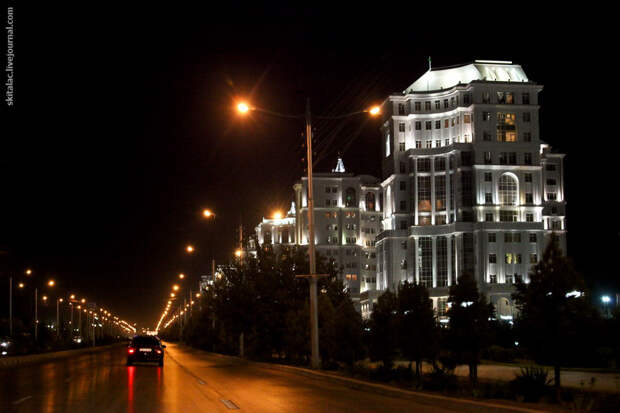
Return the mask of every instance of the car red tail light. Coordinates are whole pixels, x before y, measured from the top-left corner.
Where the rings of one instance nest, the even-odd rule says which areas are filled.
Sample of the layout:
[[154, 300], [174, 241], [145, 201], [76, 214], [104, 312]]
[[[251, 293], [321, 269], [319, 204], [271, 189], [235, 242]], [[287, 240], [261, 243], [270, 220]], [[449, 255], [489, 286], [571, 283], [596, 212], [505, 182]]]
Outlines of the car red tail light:
[[134, 348], [128, 348], [128, 354], [132, 354], [136, 351], [135, 350]]
[[161, 354], [162, 352], [162, 350], [157, 349], [156, 352], [157, 354]]

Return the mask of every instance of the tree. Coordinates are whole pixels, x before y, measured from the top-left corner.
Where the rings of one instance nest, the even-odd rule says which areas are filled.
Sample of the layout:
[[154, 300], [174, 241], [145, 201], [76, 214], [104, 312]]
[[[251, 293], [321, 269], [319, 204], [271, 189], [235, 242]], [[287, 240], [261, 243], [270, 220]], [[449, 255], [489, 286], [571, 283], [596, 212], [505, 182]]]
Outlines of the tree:
[[451, 306], [448, 313], [450, 320], [448, 333], [448, 345], [458, 363], [466, 363], [469, 368], [469, 374], [472, 384], [477, 384], [477, 367], [480, 362], [480, 356], [483, 350], [490, 344], [490, 319], [494, 314], [494, 307], [487, 302], [485, 297], [479, 293], [476, 282], [470, 274], [465, 274], [459, 279], [457, 284], [450, 287], [449, 302]]
[[385, 368], [390, 369], [393, 363], [394, 357], [396, 353], [397, 339], [396, 333], [397, 329], [397, 317], [398, 303], [396, 295], [392, 291], [388, 290], [378, 298], [378, 299], [371, 316], [371, 358], [374, 360], [381, 360]]
[[429, 297], [427, 288], [421, 285], [405, 282], [399, 286], [398, 295], [398, 337], [399, 345], [404, 356], [408, 359], [416, 362], [416, 377], [419, 384], [421, 373], [421, 363], [423, 358], [433, 358], [437, 345], [437, 326], [432, 301]]
[[575, 349], [587, 339], [580, 330], [596, 321], [597, 313], [585, 296], [585, 282], [575, 269], [570, 259], [563, 255], [556, 236], [552, 235], [550, 241], [543, 254], [541, 261], [533, 267], [529, 275], [529, 284], [517, 279], [516, 292], [512, 295], [519, 310], [517, 322], [523, 344], [537, 360], [549, 360], [554, 368], [554, 383], [558, 393], [560, 388], [560, 371], [562, 364], [566, 363]]

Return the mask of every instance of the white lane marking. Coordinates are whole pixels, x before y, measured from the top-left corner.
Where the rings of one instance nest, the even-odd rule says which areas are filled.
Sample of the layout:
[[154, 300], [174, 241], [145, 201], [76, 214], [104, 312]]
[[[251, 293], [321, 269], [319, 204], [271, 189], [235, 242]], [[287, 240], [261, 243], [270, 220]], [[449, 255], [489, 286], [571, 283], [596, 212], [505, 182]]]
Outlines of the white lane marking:
[[228, 409], [235, 410], [240, 408], [232, 402], [232, 401], [224, 399], [220, 399], [220, 400]]
[[26, 396], [22, 398], [11, 403], [14, 405], [20, 404], [21, 403], [33, 397], [31, 396]]
[[198, 383], [202, 385], [207, 384], [205, 382], [199, 379], [198, 378]]

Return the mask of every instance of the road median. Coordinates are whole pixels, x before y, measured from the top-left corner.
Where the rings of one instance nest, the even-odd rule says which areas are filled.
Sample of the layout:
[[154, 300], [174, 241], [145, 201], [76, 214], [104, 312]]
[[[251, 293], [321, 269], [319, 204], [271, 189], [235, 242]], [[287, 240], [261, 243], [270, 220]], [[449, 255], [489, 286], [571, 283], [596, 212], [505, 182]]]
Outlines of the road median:
[[34, 364], [54, 360], [72, 357], [92, 353], [109, 350], [110, 349], [124, 345], [122, 342], [109, 345], [92, 347], [71, 350], [67, 350], [52, 352], [35, 354], [20, 356], [13, 356], [2, 358], [0, 360], [0, 369], [7, 368], [12, 368], [20, 366]]

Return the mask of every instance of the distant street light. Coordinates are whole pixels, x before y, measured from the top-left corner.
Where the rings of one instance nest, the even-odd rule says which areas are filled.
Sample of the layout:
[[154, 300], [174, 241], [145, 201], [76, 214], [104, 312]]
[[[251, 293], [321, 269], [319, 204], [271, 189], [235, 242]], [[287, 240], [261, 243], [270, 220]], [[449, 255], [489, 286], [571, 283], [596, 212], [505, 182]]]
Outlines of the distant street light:
[[203, 212], [203, 216], [206, 218], [211, 218], [215, 217], [215, 215], [212, 211], [208, 209], [204, 209]]
[[609, 296], [605, 295], [601, 297], [601, 301], [605, 304], [606, 304], [610, 303], [611, 299]]
[[[237, 103], [237, 111], [242, 115], [246, 115], [251, 111], [255, 111], [282, 118], [295, 119], [304, 119], [306, 127], [307, 170], [308, 182], [307, 194], [308, 198], [308, 228], [309, 234], [308, 245], [309, 265], [310, 273], [307, 277], [310, 282], [310, 309], [311, 331], [311, 367], [315, 369], [320, 368], [318, 316], [317, 280], [320, 275], [316, 274], [315, 250], [314, 227], [313, 173], [312, 130], [312, 117], [310, 107], [310, 100], [307, 98], [305, 113], [302, 115], [292, 115], [284, 114], [253, 106], [247, 102], [241, 101]], [[368, 113], [372, 116], [378, 116], [381, 112], [379, 106], [374, 106], [368, 109], [332, 117], [317, 117], [324, 119], [342, 119], [364, 113]]]
[[185, 274], [181, 273], [180, 272], [179, 277], [180, 279], [184, 279], [185, 278]]
[[30, 275], [32, 274], [32, 270], [31, 269], [27, 269], [25, 272], [26, 275]]
[[48, 281], [48, 286], [53, 287], [55, 285], [55, 281], [52, 279]]
[[279, 220], [282, 219], [283, 215], [280, 211], [275, 211], [273, 215], [273, 219]]
[[242, 250], [241, 249], [237, 249], [235, 252], [235, 256], [238, 258], [241, 258], [242, 254]]
[[178, 291], [180, 287], [178, 286], [180, 285], [173, 285], [173, 287], [172, 287], [174, 291]]
[[194, 252], [195, 250], [195, 249], [192, 245], [188, 245], [186, 248], [187, 253], [191, 253], [190, 254]]

